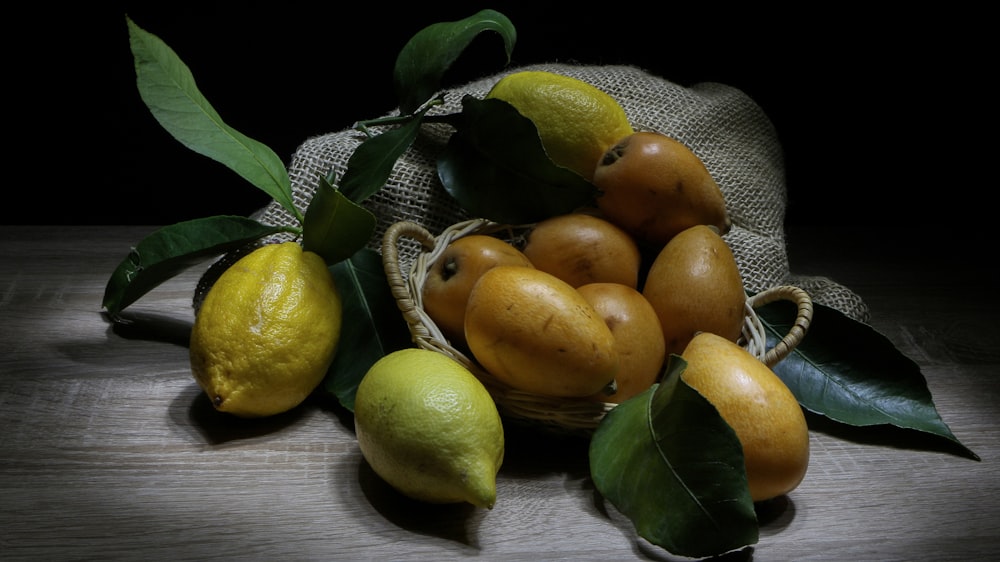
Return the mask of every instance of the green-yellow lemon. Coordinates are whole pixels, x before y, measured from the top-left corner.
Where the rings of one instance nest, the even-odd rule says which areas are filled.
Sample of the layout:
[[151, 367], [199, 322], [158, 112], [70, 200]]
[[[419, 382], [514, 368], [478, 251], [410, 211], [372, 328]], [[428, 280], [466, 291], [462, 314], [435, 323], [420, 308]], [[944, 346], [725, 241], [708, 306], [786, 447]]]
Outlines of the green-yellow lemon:
[[622, 106], [608, 93], [582, 80], [547, 71], [521, 71], [504, 76], [491, 89], [486, 97], [504, 100], [535, 124], [544, 148], [552, 162], [574, 171], [589, 181], [606, 150], [634, 131]]
[[297, 242], [265, 244], [240, 259], [223, 272], [208, 292], [197, 313], [190, 337], [190, 361], [193, 375], [216, 409], [242, 417], [262, 417], [285, 412], [300, 404], [322, 381], [334, 357], [341, 332], [342, 304], [340, 295], [325, 261], [317, 254], [304, 250]]
[[398, 491], [411, 498], [430, 503], [454, 503], [467, 502], [478, 507], [492, 508], [496, 500], [496, 477], [504, 458], [504, 431], [495, 403], [483, 384], [462, 364], [440, 353], [420, 348], [409, 348], [389, 353], [371, 366], [356, 390], [354, 415], [356, 435], [362, 454], [375, 473]]

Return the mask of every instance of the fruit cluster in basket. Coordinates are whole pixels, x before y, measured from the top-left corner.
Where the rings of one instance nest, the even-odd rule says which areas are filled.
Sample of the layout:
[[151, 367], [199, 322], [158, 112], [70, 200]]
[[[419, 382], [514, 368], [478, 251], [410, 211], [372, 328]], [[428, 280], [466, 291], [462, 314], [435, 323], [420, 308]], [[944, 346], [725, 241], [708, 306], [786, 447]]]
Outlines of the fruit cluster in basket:
[[608, 94], [583, 81], [553, 72], [519, 71], [501, 78], [486, 96], [504, 100], [535, 124], [543, 147], [555, 163], [571, 169], [593, 183], [598, 191], [593, 204], [534, 223], [445, 239], [428, 270], [412, 272], [423, 309], [451, 343], [469, 352], [491, 375], [512, 388], [549, 396], [582, 397], [617, 403], [646, 389], [657, 380], [669, 354], [681, 354], [697, 332], [709, 332], [737, 344], [743, 335], [747, 298], [738, 264], [724, 237], [731, 227], [724, 194], [699, 157], [685, 145], [662, 132], [633, 130], [622, 107]]
[[472, 233], [449, 241], [421, 282], [422, 308], [453, 345], [469, 352], [491, 375], [512, 388], [549, 396], [582, 397], [618, 403], [650, 387], [658, 378], [670, 353], [680, 354], [696, 332], [711, 332], [737, 343], [744, 323], [746, 298], [735, 258], [720, 234], [702, 224], [685, 229], [662, 248], [647, 267], [638, 244], [626, 231], [601, 216], [582, 211], [552, 217], [522, 229]]
[[418, 287], [423, 308], [451, 343], [468, 349], [485, 370], [509, 387], [548, 396], [583, 397], [619, 403], [654, 384], [669, 353], [680, 354], [696, 332], [710, 332], [737, 343], [744, 323], [746, 296], [735, 257], [722, 236], [731, 228], [722, 191], [697, 155], [680, 142], [659, 132], [633, 130], [622, 107], [608, 94], [581, 80], [545, 71], [521, 71], [502, 77], [487, 95], [508, 102], [535, 124], [549, 158], [590, 180], [598, 190], [596, 205], [522, 227], [507, 240], [478, 232], [449, 241]]
[[580, 80], [543, 71], [521, 71], [502, 78], [488, 94], [505, 100], [535, 124], [544, 147], [555, 163], [573, 169], [599, 189], [593, 204], [524, 225], [505, 225], [481, 219], [460, 223], [434, 237], [415, 224], [399, 223], [387, 232], [383, 251], [388, 271], [398, 266], [392, 247], [405, 234], [420, 238], [427, 251], [410, 269], [402, 308], [415, 307], [414, 336], [423, 347], [452, 356], [479, 376], [504, 414], [572, 429], [594, 430], [608, 411], [659, 383], [673, 355], [685, 359], [684, 380], [717, 408], [743, 443], [751, 497], [755, 502], [784, 494], [800, 484], [808, 463], [808, 434], [805, 418], [793, 394], [765, 363], [763, 336], [750, 329], [755, 319], [736, 259], [724, 238], [731, 226], [723, 193], [697, 155], [666, 133], [633, 130], [613, 97]]

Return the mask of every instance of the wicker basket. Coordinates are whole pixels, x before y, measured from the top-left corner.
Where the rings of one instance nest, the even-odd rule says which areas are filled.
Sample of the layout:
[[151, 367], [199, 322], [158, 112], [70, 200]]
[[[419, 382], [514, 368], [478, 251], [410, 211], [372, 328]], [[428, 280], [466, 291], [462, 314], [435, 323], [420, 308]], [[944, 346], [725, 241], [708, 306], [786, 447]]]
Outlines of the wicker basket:
[[[419, 224], [408, 221], [396, 222], [385, 231], [381, 248], [383, 263], [392, 293], [403, 315], [415, 344], [419, 347], [441, 353], [456, 360], [467, 367], [481, 380], [493, 397], [501, 413], [506, 417], [571, 432], [588, 432], [596, 428], [605, 414], [617, 405], [586, 399], [544, 396], [515, 389], [505, 384], [486, 371], [464, 352], [452, 346], [422, 307], [422, 287], [427, 275], [450, 241], [469, 234], [492, 234], [509, 241], [514, 240], [527, 226], [501, 225], [481, 218], [451, 225], [436, 237]], [[777, 286], [747, 298], [743, 335], [738, 343], [770, 367], [787, 356], [801, 340], [808, 329], [812, 315], [812, 300], [804, 290], [793, 286]], [[790, 331], [772, 349], [767, 349], [764, 328], [753, 308], [779, 300], [788, 300], [797, 304], [797, 315]], [[400, 248], [407, 238], [419, 245], [417, 253], [404, 276]]]

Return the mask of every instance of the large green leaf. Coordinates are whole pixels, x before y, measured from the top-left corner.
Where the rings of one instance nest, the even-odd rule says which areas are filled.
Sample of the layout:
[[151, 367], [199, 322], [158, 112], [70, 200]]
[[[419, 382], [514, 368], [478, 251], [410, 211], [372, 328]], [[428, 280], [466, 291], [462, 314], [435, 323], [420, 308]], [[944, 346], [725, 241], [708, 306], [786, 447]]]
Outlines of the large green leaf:
[[271, 149], [259, 142], [249, 138], [225, 124], [219, 115], [199, 91], [190, 70], [173, 50], [158, 37], [143, 30], [127, 17], [127, 22], [140, 96], [162, 127], [186, 147], [223, 164], [269, 195], [301, 221], [301, 212], [294, 207], [288, 173], [283, 162]]
[[[792, 353], [772, 369], [787, 384], [804, 408], [838, 422], [854, 426], [892, 425], [942, 437], [959, 446], [967, 456], [979, 460], [978, 456], [960, 443], [939, 415], [919, 365], [903, 354], [884, 336], [868, 325], [854, 320], [833, 308], [813, 303], [814, 314], [807, 334]], [[779, 301], [758, 308], [757, 312], [768, 332], [768, 344], [772, 346], [789, 330], [795, 317], [792, 303]]]
[[390, 352], [412, 344], [408, 329], [391, 293], [379, 253], [370, 249], [363, 249], [349, 259], [341, 261], [331, 267], [343, 304], [342, 331], [335, 358], [324, 381], [324, 388], [336, 397], [345, 408], [353, 412], [355, 394], [358, 384], [373, 363]]
[[634, 523], [639, 536], [677, 555], [689, 557], [707, 557], [721, 554], [756, 543], [759, 537], [758, 525], [746, 478], [742, 448], [736, 434], [707, 400], [681, 380], [680, 376], [686, 366], [684, 360], [674, 354], [661, 384], [620, 404], [606, 415], [592, 437], [589, 451], [591, 475], [598, 491]]
[[487, 9], [459, 21], [435, 23], [419, 31], [406, 43], [397, 56], [394, 69], [393, 79], [401, 114], [413, 113], [422, 105], [434, 97], [440, 89], [443, 75], [471, 42], [481, 33], [491, 31], [499, 33], [504, 42], [508, 63], [516, 41], [516, 32], [514, 26], [506, 16], [493, 10]]
[[272, 234], [290, 230], [286, 227], [269, 226], [247, 218], [236, 216], [215, 216], [178, 223], [158, 229], [144, 238], [133, 248], [112, 274], [107, 284], [102, 304], [110, 314], [115, 315], [153, 289], [182, 271], [208, 259], [238, 248]]
[[353, 202], [360, 203], [382, 188], [390, 176], [397, 160], [412, 144], [418, 135], [423, 113], [404, 118], [404, 124], [368, 138], [357, 147], [348, 160], [347, 168], [339, 187], [342, 193]]
[[593, 203], [597, 188], [577, 174], [552, 162], [545, 152], [534, 123], [523, 116], [506, 101], [495, 99], [478, 99], [467, 95], [463, 100], [462, 119], [455, 122], [457, 128], [438, 160], [438, 174], [445, 188], [460, 205], [474, 216], [509, 224], [531, 223]]
[[332, 185], [332, 172], [330, 178], [321, 178], [307, 210], [303, 226], [303, 248], [318, 254], [330, 265], [337, 263], [352, 256], [369, 242], [375, 230], [377, 222], [376, 217], [370, 211], [351, 201]]

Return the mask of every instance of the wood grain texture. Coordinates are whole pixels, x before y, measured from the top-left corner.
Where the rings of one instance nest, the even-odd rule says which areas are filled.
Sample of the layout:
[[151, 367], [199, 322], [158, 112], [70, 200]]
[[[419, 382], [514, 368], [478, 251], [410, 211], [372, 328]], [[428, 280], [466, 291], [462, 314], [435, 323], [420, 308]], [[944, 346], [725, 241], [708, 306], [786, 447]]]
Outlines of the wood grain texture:
[[[321, 397], [277, 418], [248, 422], [216, 414], [191, 378], [185, 342], [193, 319], [191, 296], [201, 270], [195, 269], [164, 284], [126, 310], [131, 325], [113, 327], [101, 316], [101, 298], [109, 273], [150, 227], [0, 227], [0, 558], [4, 560], [222, 560], [672, 560], [668, 554], [638, 538], [629, 522], [596, 494], [588, 476], [585, 443], [537, 436], [516, 427], [508, 431], [508, 454], [498, 480], [498, 503], [491, 512], [462, 506], [428, 506], [401, 498], [371, 472], [356, 447], [350, 415]], [[956, 262], [929, 268], [917, 253], [867, 244], [870, 232], [801, 231], [789, 233], [793, 270], [830, 276], [856, 290], [872, 308], [872, 324], [921, 367], [943, 419], [962, 442], [981, 457], [979, 463], [891, 428], [852, 430], [812, 417], [812, 454], [805, 482], [784, 500], [761, 513], [761, 542], [732, 560], [984, 560], [1000, 555], [999, 388], [996, 378], [1000, 359], [996, 300], [978, 298], [996, 289], [996, 274]]]

